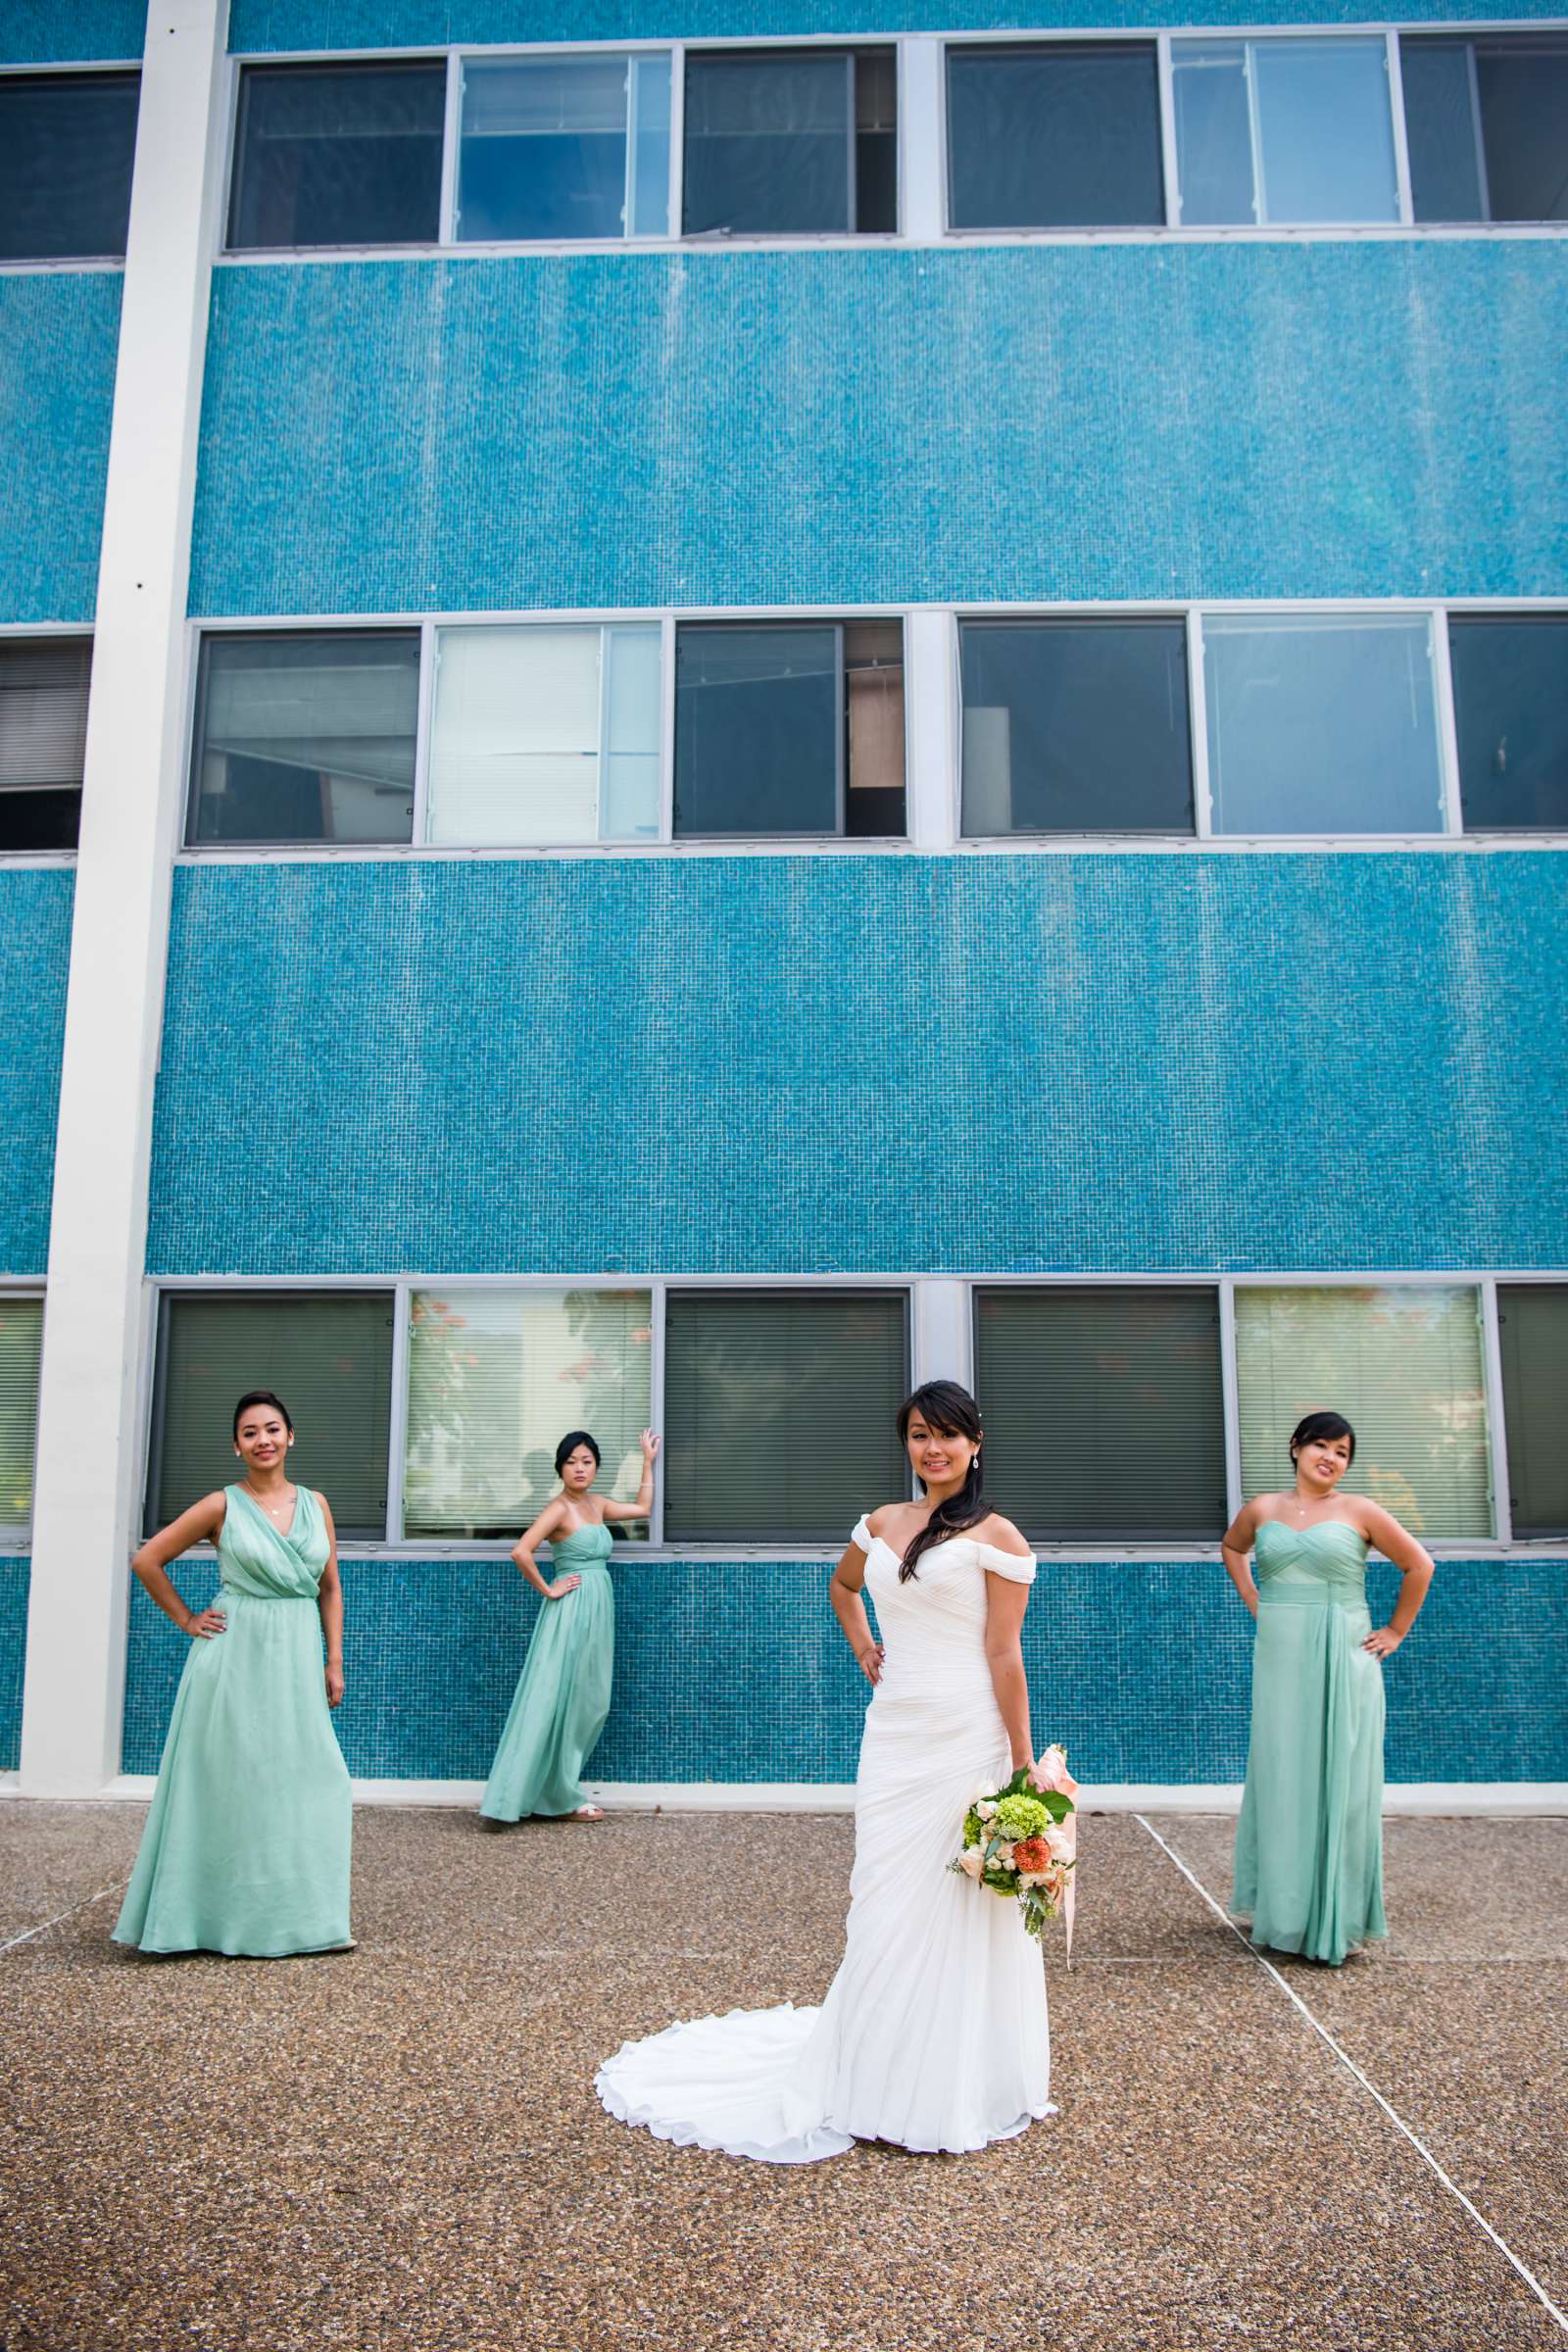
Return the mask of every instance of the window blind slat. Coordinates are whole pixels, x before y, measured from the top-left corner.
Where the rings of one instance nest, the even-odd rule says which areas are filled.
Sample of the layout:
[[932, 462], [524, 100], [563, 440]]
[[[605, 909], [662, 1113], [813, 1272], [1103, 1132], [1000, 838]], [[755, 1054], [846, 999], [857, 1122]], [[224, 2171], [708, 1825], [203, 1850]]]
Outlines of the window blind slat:
[[1528, 1537], [1568, 1535], [1568, 1285], [1500, 1285], [1498, 1291], [1498, 1319], [1513, 1533]]
[[89, 640], [0, 642], [0, 790], [51, 787], [79, 787], [82, 779], [91, 652]]
[[27, 1532], [30, 1524], [42, 1320], [42, 1301], [0, 1297], [0, 1532], [13, 1535]]

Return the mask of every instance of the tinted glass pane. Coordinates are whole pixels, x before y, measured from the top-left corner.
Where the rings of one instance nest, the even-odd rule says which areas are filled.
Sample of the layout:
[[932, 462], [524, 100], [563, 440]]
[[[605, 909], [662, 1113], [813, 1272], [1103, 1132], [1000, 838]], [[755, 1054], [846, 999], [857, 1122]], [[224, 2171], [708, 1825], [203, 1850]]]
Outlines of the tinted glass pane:
[[688, 55], [686, 68], [684, 226], [687, 234], [725, 229], [738, 233], [831, 233], [851, 230], [854, 171], [854, 59], [845, 52], [816, 51], [779, 55]]
[[42, 1331], [42, 1301], [0, 1296], [0, 1534], [26, 1530], [30, 1519], [35, 1446], [38, 1381]]
[[906, 832], [906, 757], [903, 625], [898, 620], [847, 623], [843, 631], [848, 766], [845, 805], [845, 833], [857, 838], [901, 836]]
[[971, 835], [1063, 831], [1192, 831], [1193, 817], [1185, 630], [1181, 623], [966, 623], [960, 629], [963, 710], [962, 830]]
[[390, 1293], [170, 1297], [164, 1302], [158, 1383], [158, 1443], [150, 1480], [149, 1522], [163, 1526], [204, 1494], [233, 1482], [242, 1474], [230, 1443], [232, 1405], [245, 1391], [267, 1387], [281, 1396], [294, 1420], [297, 1441], [289, 1458], [289, 1475], [325, 1494], [341, 1536], [385, 1538], [394, 1299]]
[[836, 627], [700, 625], [684, 626], [677, 631], [675, 829], [678, 834], [835, 833], [839, 830], [840, 710], [838, 636]]
[[1026, 48], [956, 47], [948, 52], [949, 124], [952, 222], [957, 228], [1162, 224], [1164, 213], [1156, 53], [1152, 46], [1076, 44]]
[[1400, 39], [1400, 63], [1414, 218], [1419, 221], [1470, 221], [1485, 218], [1470, 43], [1460, 40]]
[[1203, 619], [1210, 782], [1215, 831], [1247, 834], [1361, 834], [1434, 832], [1444, 827], [1429, 623], [1423, 618], [1380, 621], [1332, 617], [1211, 615]]
[[671, 1541], [844, 1543], [860, 1513], [908, 1492], [908, 1470], [893, 1422], [908, 1384], [906, 1299], [899, 1294], [723, 1294], [670, 1296], [666, 1323], [665, 1531]]
[[874, 49], [855, 53], [856, 186], [855, 226], [859, 233], [895, 233], [898, 225], [897, 152], [897, 59], [892, 49]]
[[1568, 831], [1568, 614], [1451, 619], [1449, 627], [1463, 818], [1466, 829], [1512, 828]]
[[0, 640], [0, 850], [23, 851], [74, 847], [77, 836], [91, 657], [90, 639]]
[[1500, 1286], [1497, 1295], [1508, 1470], [1513, 1530], [1520, 1536], [1560, 1536], [1568, 1534], [1568, 1446], [1563, 1445], [1568, 1423], [1568, 1285]]
[[1568, 34], [1501, 38], [1477, 37], [1473, 44], [1491, 219], [1500, 221], [1562, 221], [1568, 219]]
[[1217, 1295], [1210, 1289], [1008, 1290], [976, 1293], [976, 1385], [986, 1423], [987, 1478], [999, 1507], [1038, 1539], [1144, 1540], [1216, 1538], [1226, 1524], [1226, 1479]]
[[335, 841], [407, 841], [412, 832], [419, 646], [416, 632], [350, 633], [318, 632], [294, 636], [210, 637], [203, 642], [190, 838], [195, 842]]
[[242, 79], [228, 242], [232, 248], [275, 248], [430, 242], [438, 235], [446, 75], [445, 63], [246, 68]]
[[1172, 48], [1174, 109], [1180, 189], [1180, 218], [1183, 225], [1245, 224], [1255, 219], [1250, 90], [1245, 47], [1240, 43], [1177, 43]]
[[640, 236], [664, 236], [669, 232], [670, 125], [671, 70], [668, 53], [638, 57], [633, 61], [631, 112], [634, 158], [630, 232]]
[[1385, 44], [1381, 39], [1319, 39], [1260, 40], [1250, 44], [1261, 150], [1261, 218], [1270, 222], [1394, 221], [1399, 218]]
[[140, 81], [134, 74], [110, 75], [28, 75], [0, 78], [0, 260], [43, 260], [122, 256], [125, 250]]
[[618, 238], [625, 229], [629, 67], [626, 57], [533, 59], [465, 67], [458, 232], [463, 239]]

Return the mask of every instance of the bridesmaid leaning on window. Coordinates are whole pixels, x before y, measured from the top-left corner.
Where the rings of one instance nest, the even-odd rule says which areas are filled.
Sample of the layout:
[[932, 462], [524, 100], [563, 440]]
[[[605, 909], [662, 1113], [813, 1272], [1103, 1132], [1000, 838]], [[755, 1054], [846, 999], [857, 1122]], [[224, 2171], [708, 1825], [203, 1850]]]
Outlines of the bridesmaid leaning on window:
[[[1406, 1637], [1424, 1601], [1435, 1565], [1424, 1547], [1378, 1503], [1338, 1490], [1354, 1457], [1355, 1434], [1344, 1416], [1323, 1410], [1304, 1417], [1291, 1437], [1294, 1489], [1261, 1494], [1247, 1504], [1222, 1539], [1225, 1566], [1256, 1622], [1248, 1774], [1236, 1839], [1232, 1913], [1250, 1920], [1252, 1942], [1338, 1966], [1352, 1948], [1387, 1936], [1382, 1896], [1383, 1661]], [[1403, 1572], [1397, 1602], [1388, 1626], [1373, 1630], [1365, 1598], [1365, 1563], [1372, 1544]], [[1246, 1558], [1255, 1548], [1256, 1584]]]
[[[244, 1465], [244, 1479], [201, 1499], [140, 1548], [131, 1565], [146, 1591], [192, 1642], [175, 1699], [152, 1804], [114, 1939], [156, 1953], [202, 1950], [263, 1958], [350, 1946], [350, 1782], [328, 1713], [343, 1696], [341, 1593], [332, 1518], [325, 1497], [286, 1477], [294, 1430], [285, 1406], [270, 1391], [255, 1391], [240, 1398], [233, 1415], [233, 1448]], [[190, 1546], [209, 1540], [217, 1544], [221, 1589], [209, 1609], [189, 1611], [166, 1571]]]
[[[584, 1763], [600, 1738], [611, 1704], [615, 1605], [608, 1562], [612, 1544], [608, 1522], [647, 1518], [652, 1508], [654, 1464], [661, 1441], [651, 1430], [642, 1432], [643, 1472], [637, 1498], [630, 1505], [592, 1492], [602, 1457], [595, 1438], [581, 1430], [568, 1433], [556, 1448], [555, 1467], [563, 1486], [521, 1537], [511, 1555], [543, 1600], [480, 1807], [482, 1817], [496, 1824], [515, 1822], [527, 1814], [591, 1823], [605, 1818], [580, 1786]], [[539, 1544], [550, 1540], [555, 1581], [546, 1581], [534, 1556]]]

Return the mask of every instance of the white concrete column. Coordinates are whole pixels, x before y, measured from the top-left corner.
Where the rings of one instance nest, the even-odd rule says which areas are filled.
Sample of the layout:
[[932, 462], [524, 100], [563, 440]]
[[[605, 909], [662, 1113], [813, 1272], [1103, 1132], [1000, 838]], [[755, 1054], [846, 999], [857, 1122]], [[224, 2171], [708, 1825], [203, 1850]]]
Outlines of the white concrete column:
[[936, 850], [951, 848], [956, 840], [958, 812], [958, 712], [956, 638], [954, 617], [947, 611], [913, 611], [906, 616], [906, 699], [910, 838], [919, 849]]
[[187, 589], [194, 479], [218, 177], [228, 0], [156, 0], [147, 26], [105, 503], [65, 1035], [45, 1311], [21, 1781], [26, 1793], [73, 1796], [100, 1789], [119, 1768], [127, 1571], [140, 1487], [139, 1375], [144, 1345], [144, 1261], [153, 1091], [162, 1009], [172, 862], [181, 800]]
[[925, 1277], [913, 1284], [912, 1365], [914, 1386], [936, 1379], [952, 1380], [972, 1388], [973, 1352], [968, 1288], [963, 1280], [946, 1277]]
[[900, 150], [902, 161], [901, 228], [906, 237], [918, 242], [937, 242], [944, 235], [945, 212], [944, 186], [945, 159], [943, 89], [944, 54], [940, 38], [918, 34], [901, 41]]

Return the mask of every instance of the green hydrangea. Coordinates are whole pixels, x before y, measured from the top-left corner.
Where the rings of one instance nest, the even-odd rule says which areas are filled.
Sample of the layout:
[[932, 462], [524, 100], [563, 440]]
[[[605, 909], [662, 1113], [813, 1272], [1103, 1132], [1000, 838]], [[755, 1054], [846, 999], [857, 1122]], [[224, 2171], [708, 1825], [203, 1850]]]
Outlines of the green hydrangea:
[[996, 1833], [1011, 1842], [1043, 1835], [1052, 1825], [1052, 1817], [1047, 1807], [1035, 1796], [1019, 1793], [1002, 1798], [991, 1826]]
[[966, 1814], [963, 1827], [963, 1841], [966, 1848], [973, 1846], [980, 1842], [982, 1832], [982, 1826], [978, 1810], [972, 1806]]

